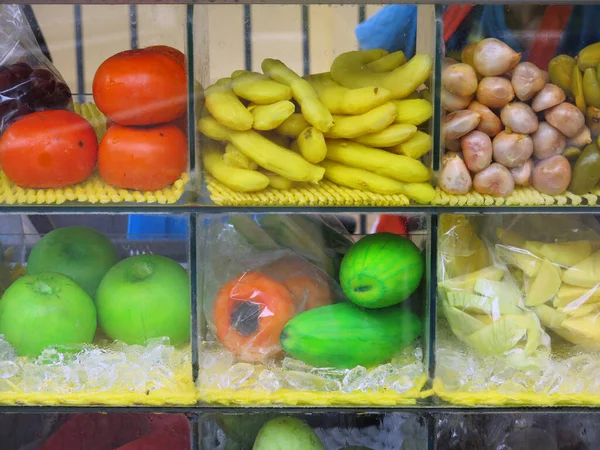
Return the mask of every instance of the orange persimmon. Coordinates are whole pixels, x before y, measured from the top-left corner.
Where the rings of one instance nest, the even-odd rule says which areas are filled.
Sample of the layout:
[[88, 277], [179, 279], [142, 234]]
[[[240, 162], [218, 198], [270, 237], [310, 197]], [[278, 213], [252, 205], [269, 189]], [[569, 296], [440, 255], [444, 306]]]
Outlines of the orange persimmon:
[[280, 335], [283, 328], [296, 312], [292, 295], [284, 285], [263, 274], [250, 271], [239, 275], [222, 286], [217, 295], [214, 304], [214, 321], [218, 340], [227, 348], [245, 361], [252, 362], [261, 361], [275, 356], [282, 351], [280, 343]]
[[103, 62], [95, 73], [92, 89], [94, 100], [99, 110], [111, 120], [122, 125], [151, 125], [170, 122], [185, 113], [187, 108], [187, 77], [185, 68], [177, 58], [162, 51], [142, 49], [124, 51], [112, 56]]
[[319, 269], [307, 261], [302, 258], [293, 256], [286, 256], [281, 258], [261, 269], [261, 272], [266, 274], [286, 286], [293, 296], [296, 308], [299, 312], [309, 310], [318, 307], [328, 305], [332, 303], [332, 294], [327, 276]]

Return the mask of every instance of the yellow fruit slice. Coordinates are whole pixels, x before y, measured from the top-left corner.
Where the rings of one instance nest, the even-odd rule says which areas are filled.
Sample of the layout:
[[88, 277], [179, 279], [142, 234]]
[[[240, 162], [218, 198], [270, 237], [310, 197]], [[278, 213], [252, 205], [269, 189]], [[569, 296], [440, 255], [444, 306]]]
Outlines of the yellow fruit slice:
[[462, 311], [447, 304], [444, 304], [443, 311], [453, 332], [460, 337], [465, 337], [485, 327], [483, 323], [470, 315]]
[[547, 244], [542, 244], [539, 250], [541, 256], [557, 264], [568, 267], [573, 266], [587, 258], [592, 254], [592, 249], [590, 241], [585, 240], [583, 241], [578, 241], [561, 243]]
[[496, 245], [496, 254], [508, 264], [516, 267], [523, 271], [527, 276], [532, 277], [536, 275], [541, 265], [541, 260], [527, 251], [520, 248], [510, 248]]
[[561, 285], [561, 270], [549, 261], [544, 259], [541, 264], [538, 272], [528, 292], [525, 302], [525, 306], [536, 306], [545, 303], [553, 298], [558, 291]]
[[511, 349], [524, 337], [527, 332], [527, 328], [520, 323], [507, 317], [504, 317], [470, 335], [468, 340], [471, 345], [482, 354], [493, 355], [500, 355]]
[[506, 281], [498, 281], [483, 279], [479, 279], [474, 286], [474, 291], [478, 294], [492, 299], [502, 304], [511, 305], [518, 305], [521, 299], [521, 294], [513, 284]]
[[585, 304], [578, 307], [570, 307], [573, 305], [568, 305], [567, 307], [561, 308], [557, 308], [557, 311], [565, 314], [570, 317], [581, 317], [590, 314], [598, 309], [599, 305], [597, 304]]
[[496, 228], [496, 234], [500, 244], [509, 247], [524, 248], [526, 241], [522, 236], [512, 231], [507, 230], [502, 228]]
[[493, 317], [497, 317], [508, 314], [519, 315], [523, 311], [513, 302], [509, 303], [493, 297], [488, 297], [461, 292], [448, 292], [447, 295], [449, 305], [463, 311], [474, 314], [485, 314]]
[[555, 307], [564, 307], [574, 302], [581, 303], [600, 303], [600, 289], [597, 287], [589, 288], [585, 288], [577, 286], [573, 286], [565, 283], [563, 283], [556, 296], [553, 303]]
[[562, 278], [564, 282], [572, 285], [591, 288], [596, 286], [600, 281], [600, 250], [582, 261], [565, 271]]
[[481, 279], [497, 281], [501, 280], [504, 275], [504, 270], [493, 266], [490, 266], [474, 272], [454, 278], [447, 280], [440, 284], [440, 286], [446, 289], [472, 291], [474, 288], [477, 281]]
[[574, 318], [568, 318], [562, 322], [562, 327], [572, 332], [582, 336], [596, 340], [596, 339], [600, 339], [600, 317], [596, 314], [591, 314], [586, 316]]
[[546, 244], [545, 243], [537, 241], [526, 241], [524, 247], [524, 249], [530, 252], [534, 255], [539, 257], [543, 256], [541, 252], [542, 247]]
[[567, 315], [563, 313], [559, 312], [555, 309], [547, 305], [540, 305], [535, 307], [534, 306], [534, 311], [544, 326], [554, 329], [560, 327], [563, 322], [567, 317]]

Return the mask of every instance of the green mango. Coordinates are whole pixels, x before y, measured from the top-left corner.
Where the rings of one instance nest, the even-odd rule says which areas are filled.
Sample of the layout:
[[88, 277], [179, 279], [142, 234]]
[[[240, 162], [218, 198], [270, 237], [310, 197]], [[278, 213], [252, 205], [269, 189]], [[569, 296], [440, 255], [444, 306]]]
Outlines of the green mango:
[[363, 309], [349, 303], [338, 303], [317, 308], [301, 313], [288, 322], [282, 331], [280, 340], [283, 348], [290, 356], [316, 367], [352, 368], [358, 365], [369, 367], [385, 362], [417, 338], [421, 332], [421, 320], [413, 313], [402, 306], [396, 306], [371, 310]]

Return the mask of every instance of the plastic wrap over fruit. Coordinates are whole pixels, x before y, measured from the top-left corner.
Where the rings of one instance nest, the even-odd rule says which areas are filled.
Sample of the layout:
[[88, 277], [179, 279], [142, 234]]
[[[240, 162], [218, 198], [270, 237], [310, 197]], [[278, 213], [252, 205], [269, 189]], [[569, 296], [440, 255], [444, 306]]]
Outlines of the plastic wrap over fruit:
[[[202, 288], [203, 307], [206, 323], [200, 355], [199, 389], [206, 396], [231, 388], [238, 397], [244, 389], [272, 393], [279, 390], [339, 392], [378, 390], [387, 385], [391, 392], [402, 393], [414, 388], [417, 380], [423, 375], [423, 351], [415, 341], [421, 330], [420, 318], [403, 304], [370, 309], [351, 302], [338, 282], [342, 258], [347, 254], [354, 241], [338, 220], [320, 216], [276, 215], [251, 216], [235, 215], [207, 219], [200, 242], [207, 242], [200, 251], [204, 261]], [[395, 236], [409, 243], [405, 246], [417, 262], [422, 262], [419, 248], [407, 239]], [[418, 287], [422, 273], [414, 269], [415, 277], [413, 291]]]
[[479, 354], [495, 356], [504, 355], [517, 365], [530, 364], [539, 347], [548, 347], [549, 339], [543, 331], [536, 315], [526, 307], [529, 296], [528, 292], [518, 280], [518, 275], [510, 271], [506, 261], [499, 256], [500, 249], [481, 237], [483, 226], [479, 228], [476, 220], [461, 215], [443, 215], [441, 219], [438, 259], [438, 294], [440, 302], [440, 308], [451, 330], [462, 342], [475, 349]]
[[53, 65], [43, 54], [36, 40], [22, 9], [19, 5], [4, 4], [0, 6], [0, 134], [15, 120], [25, 115], [36, 111], [52, 109], [72, 109], [71, 93], [66, 83]]
[[496, 227], [498, 239], [495, 248], [497, 256], [508, 266], [524, 295], [525, 306], [533, 311], [544, 326], [565, 340], [585, 350], [596, 351], [600, 349], [600, 227], [595, 217], [582, 215], [523, 215], [506, 222], [505, 227]]

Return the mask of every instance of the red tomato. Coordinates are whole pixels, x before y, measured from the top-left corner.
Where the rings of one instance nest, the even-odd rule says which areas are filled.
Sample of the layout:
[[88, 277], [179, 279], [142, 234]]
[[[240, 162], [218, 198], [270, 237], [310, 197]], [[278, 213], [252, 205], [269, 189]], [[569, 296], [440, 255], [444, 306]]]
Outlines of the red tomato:
[[19, 186], [29, 188], [58, 188], [78, 183], [89, 177], [95, 167], [98, 153], [98, 142], [93, 128], [85, 119], [74, 113], [64, 110], [39, 111], [27, 115], [10, 125], [0, 139], [0, 166], [10, 180]]
[[174, 125], [168, 124], [145, 128], [132, 128], [114, 124], [108, 130], [100, 142], [98, 160], [98, 167], [103, 180], [113, 186], [120, 188], [152, 191], [164, 188], [177, 180], [187, 168], [187, 140], [182, 131]]
[[165, 54], [172, 57], [178, 61], [181, 65], [185, 67], [185, 54], [180, 51], [172, 47], [164, 45], [156, 45], [145, 48], [145, 50], [149, 50], [154, 51]]
[[96, 105], [109, 119], [122, 125], [150, 125], [170, 122], [185, 112], [187, 107], [187, 85], [185, 68], [173, 57], [159, 51], [149, 51], [144, 49], [121, 52], [104, 61], [97, 70], [93, 82], [93, 94]]

